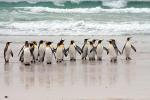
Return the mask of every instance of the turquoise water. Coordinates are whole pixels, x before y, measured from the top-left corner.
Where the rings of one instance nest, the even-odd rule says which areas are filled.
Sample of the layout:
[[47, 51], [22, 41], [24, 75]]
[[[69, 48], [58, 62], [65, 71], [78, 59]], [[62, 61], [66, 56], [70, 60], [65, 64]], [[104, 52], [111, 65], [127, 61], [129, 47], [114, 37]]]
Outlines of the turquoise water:
[[19, 0], [4, 0], [6, 1], [0, 0], [0, 35], [116, 35], [139, 34], [145, 34], [149, 35], [150, 31], [150, 1], [146, 0], [147, 1], [131, 0], [133, 1], [125, 0], [108, 0], [98, 1], [100, 0], [92, 1], [94, 0], [88, 1], [82, 0], [78, 1], [48, 0], [29, 0], [25, 1]]

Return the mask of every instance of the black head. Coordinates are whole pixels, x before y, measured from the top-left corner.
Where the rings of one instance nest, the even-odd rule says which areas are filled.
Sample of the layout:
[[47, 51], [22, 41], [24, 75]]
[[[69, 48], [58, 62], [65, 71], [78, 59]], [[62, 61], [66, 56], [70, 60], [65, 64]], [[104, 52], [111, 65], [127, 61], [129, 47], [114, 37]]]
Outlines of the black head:
[[99, 40], [98, 42], [99, 44], [104, 40]]
[[13, 42], [8, 42], [6, 44], [8, 45]]
[[74, 42], [74, 40], [72, 40], [71, 39], [70, 44], [73, 44]]
[[128, 37], [127, 40], [128, 41], [133, 37]]
[[112, 44], [112, 40], [107, 41], [111, 44]]
[[97, 41], [94, 39], [91, 41], [94, 43]]
[[93, 42], [91, 41], [89, 41], [90, 45], [93, 45]]
[[33, 45], [33, 43], [30, 43], [30, 47], [34, 46]]
[[37, 45], [37, 42], [35, 41], [32, 42], [34, 43], [32, 44]]
[[51, 45], [53, 43], [51, 42], [46, 42], [46, 45]]
[[28, 41], [25, 41], [25, 45], [29, 43]]
[[43, 44], [44, 41], [42, 40], [40, 40], [39, 44]]

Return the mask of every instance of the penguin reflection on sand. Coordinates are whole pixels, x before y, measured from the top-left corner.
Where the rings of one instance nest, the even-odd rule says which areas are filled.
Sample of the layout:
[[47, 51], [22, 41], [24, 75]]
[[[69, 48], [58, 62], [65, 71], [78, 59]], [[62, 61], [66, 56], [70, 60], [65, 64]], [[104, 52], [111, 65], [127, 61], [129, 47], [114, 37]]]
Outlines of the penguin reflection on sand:
[[84, 44], [82, 48], [82, 60], [86, 60], [87, 54], [88, 56], [88, 39], [84, 39]]
[[112, 62], [116, 62], [117, 60], [117, 56], [116, 51], [113, 44], [112, 40], [107, 41], [109, 42], [108, 51], [109, 51], [110, 61]]
[[125, 50], [126, 61], [127, 60], [131, 60], [130, 56], [131, 48], [136, 52], [136, 51], [135, 47], [131, 44], [130, 39], [131, 41], [131, 37], [128, 37], [124, 46], [122, 50], [122, 55], [124, 50]]
[[102, 41], [104, 40], [100, 40], [99, 39], [98, 44], [96, 48], [97, 56], [97, 60], [101, 61], [102, 60], [103, 50], [106, 50], [107, 54], [109, 53], [108, 49], [102, 45]]
[[75, 44], [74, 40], [71, 40], [70, 43], [69, 48], [66, 50], [69, 51], [70, 59], [70, 61], [76, 61], [76, 50], [81, 56], [82, 51], [80, 47]]
[[44, 57], [43, 59], [45, 50], [45, 45], [43, 40], [40, 40], [38, 48], [38, 50], [39, 62], [43, 62], [44, 61]]
[[52, 42], [46, 42], [46, 46], [44, 54], [44, 58], [43, 56], [44, 60], [44, 62], [48, 64], [51, 64], [52, 62], [53, 54], [53, 50], [51, 46]]
[[4, 50], [4, 55], [5, 63], [9, 63], [9, 60], [12, 55], [13, 58], [13, 53], [11, 49], [10, 44], [12, 42], [7, 42]]

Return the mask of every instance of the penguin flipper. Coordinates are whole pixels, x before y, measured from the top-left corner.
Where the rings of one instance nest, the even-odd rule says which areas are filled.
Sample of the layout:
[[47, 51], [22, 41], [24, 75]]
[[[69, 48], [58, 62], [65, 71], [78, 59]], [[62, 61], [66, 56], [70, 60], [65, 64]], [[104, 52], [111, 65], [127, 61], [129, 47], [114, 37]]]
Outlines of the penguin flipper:
[[122, 50], [122, 55], [125, 48], [126, 44], [125, 44]]
[[90, 54], [92, 51], [96, 52], [96, 48], [98, 47], [94, 47], [90, 50]]
[[102, 48], [105, 50], [106, 50], [108, 56], [109, 53], [109, 50], [105, 47]]
[[20, 50], [18, 54], [19, 57], [20, 53], [23, 51], [24, 45]]
[[77, 52], [81, 55], [82, 51], [82, 49], [78, 46], [76, 44], [75, 48]]
[[64, 48], [63, 52], [65, 56], [66, 58], [68, 54], [67, 53], [69, 50], [69, 48], [65, 49]]
[[11, 55], [13, 58], [13, 52], [11, 50]]
[[85, 46], [85, 43], [82, 47], [81, 51], [82, 51], [83, 54], [83, 50]]
[[136, 50], [134, 46], [132, 44], [131, 47], [136, 53]]

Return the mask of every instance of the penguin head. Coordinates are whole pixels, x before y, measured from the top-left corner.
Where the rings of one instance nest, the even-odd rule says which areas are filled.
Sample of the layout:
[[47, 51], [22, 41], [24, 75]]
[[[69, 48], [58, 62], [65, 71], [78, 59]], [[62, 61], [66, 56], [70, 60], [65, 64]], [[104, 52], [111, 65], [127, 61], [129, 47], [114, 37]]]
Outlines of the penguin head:
[[112, 44], [112, 40], [108, 40], [109, 43]]
[[96, 41], [96, 39], [93, 39], [92, 42], [95, 43]]
[[53, 43], [49, 41], [50, 42], [46, 42], [46, 46], [49, 46]]
[[88, 44], [93, 45], [93, 42], [91, 41], [88, 42], [90, 43]]
[[128, 37], [127, 40], [128, 41], [133, 37]]
[[42, 40], [40, 40], [39, 45], [42, 44], [43, 44], [44, 41]]
[[37, 45], [37, 42], [35, 41], [31, 42], [35, 45]]
[[73, 39], [72, 41], [71, 39], [70, 44], [74, 44], [75, 43]]
[[29, 47], [33, 47], [34, 46], [33, 43], [28, 44], [31, 46]]
[[84, 39], [84, 43], [87, 43], [88, 39]]
[[29, 43], [28, 41], [25, 41], [25, 45]]
[[8, 45], [13, 42], [8, 42], [6, 44]]
[[98, 43], [99, 44], [104, 40], [99, 40]]

